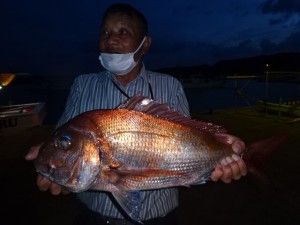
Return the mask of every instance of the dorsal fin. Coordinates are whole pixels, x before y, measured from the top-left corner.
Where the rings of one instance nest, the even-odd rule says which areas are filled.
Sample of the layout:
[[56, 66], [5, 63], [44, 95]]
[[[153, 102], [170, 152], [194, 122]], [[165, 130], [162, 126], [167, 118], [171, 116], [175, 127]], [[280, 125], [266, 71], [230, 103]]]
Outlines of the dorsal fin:
[[118, 109], [134, 110], [146, 113], [166, 120], [181, 124], [188, 126], [194, 127], [202, 131], [214, 134], [217, 133], [227, 133], [227, 130], [222, 127], [218, 125], [206, 122], [198, 121], [192, 119], [179, 113], [172, 108], [171, 108], [166, 104], [161, 104], [156, 102], [157, 100], [150, 99], [144, 96], [137, 94], [118, 107]]

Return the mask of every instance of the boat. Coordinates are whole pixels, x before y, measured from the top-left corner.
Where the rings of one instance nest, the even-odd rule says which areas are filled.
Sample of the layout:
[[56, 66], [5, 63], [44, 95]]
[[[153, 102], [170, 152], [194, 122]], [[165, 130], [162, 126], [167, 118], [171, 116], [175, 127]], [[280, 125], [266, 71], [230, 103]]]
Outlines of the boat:
[[45, 102], [38, 102], [36, 103], [32, 103], [12, 105], [4, 106], [0, 106], [0, 136], [14, 134], [17, 132], [23, 131], [29, 128], [40, 126], [43, 124], [44, 119], [46, 115]]
[[300, 117], [300, 101], [293, 101], [282, 103], [276, 103], [268, 101], [261, 100], [257, 100], [257, 105], [259, 108], [269, 112], [278, 113], [284, 114], [284, 115]]

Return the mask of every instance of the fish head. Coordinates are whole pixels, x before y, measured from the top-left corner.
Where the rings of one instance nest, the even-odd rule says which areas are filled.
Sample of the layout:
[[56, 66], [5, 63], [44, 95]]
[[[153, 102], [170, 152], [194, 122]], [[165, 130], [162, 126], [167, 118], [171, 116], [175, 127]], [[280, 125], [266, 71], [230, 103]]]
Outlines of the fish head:
[[97, 128], [90, 120], [86, 120], [80, 118], [71, 121], [55, 131], [55, 133], [40, 147], [39, 154], [34, 163], [37, 171], [39, 173], [48, 179], [56, 183], [65, 187], [72, 192], [86, 191], [95, 180], [99, 172], [100, 161], [99, 144], [97, 140], [96, 133]]

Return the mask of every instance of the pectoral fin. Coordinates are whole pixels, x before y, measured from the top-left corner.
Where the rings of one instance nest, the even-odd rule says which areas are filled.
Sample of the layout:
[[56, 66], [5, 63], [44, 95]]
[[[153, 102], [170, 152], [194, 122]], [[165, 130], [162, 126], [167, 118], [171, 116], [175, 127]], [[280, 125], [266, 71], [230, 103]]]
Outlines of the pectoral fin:
[[141, 210], [141, 203], [142, 205], [141, 195], [139, 191], [130, 191], [132, 192], [126, 191], [121, 191], [119, 192], [114, 192], [112, 193], [114, 197], [118, 203], [132, 220], [136, 221], [142, 224], [139, 214]]

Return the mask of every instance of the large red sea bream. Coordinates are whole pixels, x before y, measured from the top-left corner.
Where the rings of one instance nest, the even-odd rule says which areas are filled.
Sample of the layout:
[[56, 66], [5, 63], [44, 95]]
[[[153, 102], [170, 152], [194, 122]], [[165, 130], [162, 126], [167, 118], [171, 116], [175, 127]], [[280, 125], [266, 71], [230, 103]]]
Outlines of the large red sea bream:
[[[138, 95], [132, 98], [117, 109], [107, 110], [95, 110], [83, 113], [75, 117], [59, 128], [55, 132], [42, 146], [38, 157], [35, 161], [35, 167], [42, 175], [74, 192], [80, 192], [88, 189], [111, 192], [129, 216], [135, 220], [139, 221], [137, 204], [141, 204], [137, 199], [137, 193], [142, 190], [157, 189], [178, 186], [186, 186], [201, 183], [208, 180], [212, 171], [222, 159], [233, 154], [230, 142], [230, 136], [222, 127], [209, 123], [192, 120], [179, 114], [164, 104], [159, 104], [154, 101]], [[275, 138], [249, 147], [243, 154], [245, 161], [252, 158], [251, 154], [259, 154], [259, 146], [267, 147], [269, 143], [278, 143], [284, 138]]]

